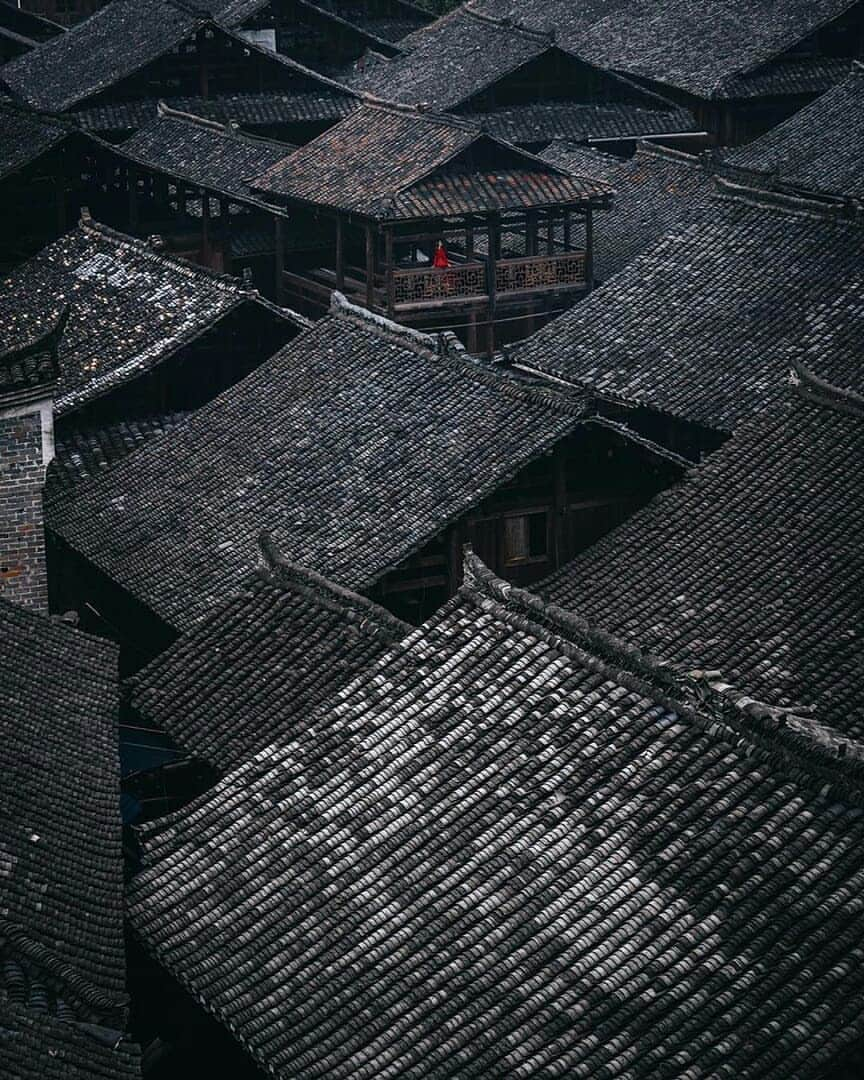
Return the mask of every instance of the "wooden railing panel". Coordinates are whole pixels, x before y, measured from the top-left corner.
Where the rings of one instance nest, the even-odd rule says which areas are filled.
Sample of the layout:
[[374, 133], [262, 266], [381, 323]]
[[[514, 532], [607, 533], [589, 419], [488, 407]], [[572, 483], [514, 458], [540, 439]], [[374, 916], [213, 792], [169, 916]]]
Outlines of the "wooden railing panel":
[[473, 263], [445, 268], [438, 268], [402, 270], [394, 270], [393, 277], [394, 304], [401, 304], [485, 295], [486, 291], [486, 268], [484, 264]]
[[585, 284], [585, 252], [567, 252], [544, 256], [536, 256], [499, 262], [496, 266], [496, 289], [498, 293], [521, 292], [529, 292], [537, 289], [561, 286]]

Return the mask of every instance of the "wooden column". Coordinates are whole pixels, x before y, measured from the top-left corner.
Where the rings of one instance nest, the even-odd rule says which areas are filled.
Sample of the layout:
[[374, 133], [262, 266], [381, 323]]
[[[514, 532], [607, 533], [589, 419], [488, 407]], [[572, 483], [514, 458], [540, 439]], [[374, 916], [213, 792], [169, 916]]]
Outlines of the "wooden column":
[[567, 480], [564, 455], [564, 446], [560, 441], [553, 451], [552, 462], [554, 495], [553, 510], [553, 568], [556, 569], [563, 565], [570, 557], [567, 548]]
[[211, 262], [210, 223], [211, 223], [210, 206], [210, 197], [207, 191], [201, 190], [200, 194], [201, 198], [202, 213], [201, 222], [201, 237], [202, 259], [205, 265], [210, 266]]
[[285, 290], [284, 274], [285, 270], [285, 252], [284, 221], [282, 217], [275, 215], [274, 220], [275, 260], [275, 293], [277, 305], [284, 306]]
[[386, 278], [387, 312], [389, 318], [394, 318], [395, 308], [394, 275], [394, 239], [392, 225], [385, 227], [385, 268]]
[[137, 170], [130, 166], [126, 171], [128, 202], [129, 231], [133, 233], [138, 229], [139, 219], [138, 194], [137, 187]]
[[586, 213], [585, 222], [585, 269], [586, 291], [592, 291], [594, 284], [594, 265], [593, 242], [593, 211], [589, 208]]
[[344, 289], [344, 228], [342, 216], [337, 214], [336, 223], [336, 234], [335, 273], [336, 289], [343, 293]]
[[367, 224], [365, 228], [366, 254], [366, 306], [371, 310], [374, 305], [374, 282], [375, 260], [375, 233], [373, 224]]
[[494, 325], [496, 310], [497, 291], [496, 280], [496, 269], [497, 261], [500, 255], [500, 214], [489, 214], [487, 231], [488, 237], [487, 285], [488, 302], [487, 307], [487, 351], [491, 357], [495, 347], [495, 334]]
[[538, 243], [538, 221], [536, 211], [528, 211], [526, 215], [526, 224], [525, 231], [526, 239], [525, 252], [526, 256], [536, 256]]
[[564, 247], [567, 252], [571, 249], [572, 240], [571, 219], [571, 212], [568, 208], [564, 210], [563, 225], [563, 235]]
[[555, 216], [555, 210], [549, 210], [547, 214], [547, 255], [553, 255], [555, 242], [554, 234]]
[[465, 235], [465, 251], [466, 261], [472, 260], [474, 256], [474, 231], [473, 226], [466, 226]]
[[219, 202], [220, 212], [220, 228], [223, 265], [222, 269], [224, 273], [231, 274], [231, 244], [230, 221], [230, 204], [228, 198], [220, 198]]

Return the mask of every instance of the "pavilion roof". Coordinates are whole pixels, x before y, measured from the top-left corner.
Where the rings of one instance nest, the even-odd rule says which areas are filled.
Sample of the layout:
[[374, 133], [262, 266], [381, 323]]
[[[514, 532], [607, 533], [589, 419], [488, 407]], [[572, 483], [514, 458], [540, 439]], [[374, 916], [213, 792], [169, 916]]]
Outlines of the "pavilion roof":
[[368, 101], [361, 108], [257, 178], [253, 187], [275, 197], [323, 206], [378, 219], [408, 219], [574, 203], [602, 203], [608, 200], [609, 188], [601, 182], [574, 177], [559, 168], [484, 133], [474, 124], [453, 117]]

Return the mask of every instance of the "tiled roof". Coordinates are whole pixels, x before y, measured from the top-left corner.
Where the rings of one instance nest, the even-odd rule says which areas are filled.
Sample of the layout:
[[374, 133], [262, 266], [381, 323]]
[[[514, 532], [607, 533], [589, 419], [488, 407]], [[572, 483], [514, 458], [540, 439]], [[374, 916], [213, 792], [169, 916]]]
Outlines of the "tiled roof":
[[61, 112], [126, 77], [171, 49], [206, 23], [207, 17], [171, 0], [116, 0], [65, 33], [0, 68], [0, 78], [12, 91], [35, 107]]
[[[331, 16], [336, 26], [347, 24], [363, 33], [384, 41], [395, 42], [412, 30], [431, 20], [432, 16], [413, 4], [392, 0], [388, 6], [365, 0], [319, 0], [312, 2], [297, 0], [299, 7], [308, 9], [322, 16]], [[271, 0], [207, 0], [206, 7], [222, 24], [238, 27], [269, 4]], [[392, 13], [381, 8], [392, 7]]]
[[[62, 1021], [37, 1009], [16, 1006], [5, 999], [0, 987], [0, 1073], [9, 1080], [140, 1080], [140, 1054], [137, 1045], [118, 1041], [116, 1033], [100, 1032], [97, 1027]], [[113, 1037], [113, 1044], [106, 1040]]]
[[[689, 224], [668, 233], [585, 300], [512, 349], [515, 362], [547, 372], [614, 399], [644, 406], [716, 429], [729, 430], [782, 397], [782, 379], [791, 359], [798, 355], [809, 324], [859, 275], [864, 228], [829, 209], [801, 200], [725, 186], [710, 208]], [[835, 333], [846, 335], [847, 352], [832, 359], [825, 376], [846, 386], [861, 366], [853, 359], [853, 343], [862, 344], [862, 332], [851, 311], [834, 312]], [[598, 225], [597, 250], [602, 250], [603, 236]]]
[[0, 600], [0, 697], [3, 703], [0, 721], [0, 927], [0, 1075], [28, 1080], [65, 1076], [58, 1065], [69, 1062], [69, 1076], [132, 1076], [124, 1050], [110, 1056], [94, 1045], [92, 1074], [88, 1072], [87, 1025], [98, 1025], [114, 1044], [120, 1041], [126, 1017], [125, 972], [123, 937], [123, 880], [119, 802], [116, 647], [106, 641], [81, 634], [63, 624]]
[[778, 59], [747, 72], [730, 77], [724, 82], [723, 95], [728, 98], [739, 99], [791, 96], [822, 93], [843, 79], [849, 68], [849, 58], [791, 57]]
[[271, 92], [277, 96], [282, 92], [351, 98], [346, 88], [290, 59], [259, 47], [213, 22], [205, 12], [179, 0], [114, 0], [63, 35], [0, 67], [0, 79], [16, 95], [35, 107], [60, 112], [83, 105], [102, 91], [115, 85], [175, 48], [206, 26], [218, 37], [234, 38], [246, 52], [260, 53], [260, 62], [282, 73], [284, 84]]
[[68, 308], [63, 308], [52, 322], [43, 324], [33, 335], [25, 337], [17, 344], [0, 351], [0, 401], [10, 395], [31, 397], [40, 390], [53, 388], [60, 376], [59, 344], [68, 319]]
[[694, 131], [698, 126], [689, 111], [684, 109], [653, 109], [626, 103], [593, 105], [564, 101], [535, 103], [497, 109], [484, 113], [469, 114], [468, 118], [480, 124], [483, 129], [499, 138], [518, 143], [539, 143], [554, 139], [569, 139], [575, 141], [633, 138], [641, 136]]
[[539, 587], [546, 596], [629, 641], [687, 669], [712, 670], [715, 679], [771, 705], [813, 710], [814, 718], [858, 738], [864, 736], [864, 710], [860, 690], [864, 676], [864, 558], [859, 540], [864, 528], [864, 485], [859, 464], [864, 458], [864, 401], [838, 397], [839, 407], [805, 376], [801, 389], [817, 389], [771, 417], [753, 419], [675, 489], [665, 493]]
[[121, 154], [147, 166], [248, 202], [261, 206], [263, 201], [252, 194], [249, 178], [274, 165], [295, 148], [287, 144], [246, 135], [232, 126], [172, 110], [160, 102], [157, 116], [118, 147]]
[[[473, 123], [411, 109], [368, 103], [347, 118], [260, 176], [252, 186], [275, 196], [347, 210], [376, 218], [417, 218], [452, 213], [525, 207], [607, 199], [609, 192], [604, 184], [572, 177], [556, 167], [548, 167], [539, 159], [483, 134]], [[470, 159], [475, 147], [482, 157], [476, 164]]]
[[210, 615], [130, 681], [132, 704], [143, 718], [168, 732], [180, 746], [224, 771], [238, 764], [275, 740], [288, 737], [296, 724], [304, 724], [310, 712], [373, 662], [411, 629], [374, 603], [279, 555], [266, 540], [263, 545], [266, 564], [247, 580], [245, 590]]
[[840, 84], [766, 134], [744, 146], [723, 151], [724, 164], [774, 186], [864, 199], [864, 65], [855, 63], [852, 70]]
[[342, 303], [341, 310], [320, 321], [242, 381], [193, 414], [186, 423], [75, 490], [74, 496], [48, 499], [48, 526], [173, 626], [184, 630], [231, 596], [256, 557], [259, 530], [270, 530], [278, 547], [291, 558], [358, 592], [366, 589], [577, 426], [583, 413], [580, 396], [535, 386], [470, 358], [452, 341], [438, 354], [434, 340]]
[[[243, 287], [239, 281], [154, 251], [147, 244], [92, 222], [82, 222], [78, 227], [43, 250], [0, 283], [0, 348], [12, 348], [52, 326], [62, 308], [69, 306], [68, 322], [60, 344], [61, 377], [55, 401], [55, 413], [67, 413], [153, 368], [212, 328], [222, 318], [242, 304], [265, 304], [254, 291]], [[267, 306], [268, 318], [289, 317], [289, 313]]]
[[470, 8], [462, 5], [430, 26], [414, 33], [403, 43], [410, 51], [385, 63], [375, 65], [351, 81], [353, 85], [391, 100], [416, 105], [425, 103], [442, 110], [453, 108], [467, 101], [508, 73], [548, 51], [552, 45], [550, 37], [523, 31], [514, 26], [476, 15]]
[[47, 475], [47, 483], [54, 489], [68, 489], [80, 481], [97, 474], [141, 447], [154, 436], [174, 429], [186, 419], [187, 413], [170, 414], [126, 419], [104, 427], [71, 428], [61, 427], [57, 433], [56, 451]]
[[864, 1034], [864, 927], [859, 899], [864, 882], [863, 746], [797, 717], [782, 726], [761, 711], [673, 677], [641, 655], [498, 580], [471, 559], [461, 594], [290, 734], [253, 757], [189, 808], [143, 827], [144, 868], [131, 883], [130, 919], [151, 950], [276, 1078], [324, 1076], [331, 1080], [452, 1077], [734, 1077], [739, 1080], [816, 1080], [838, 1052]]
[[[356, 100], [346, 94], [339, 94], [323, 86], [319, 91], [273, 92], [240, 92], [208, 98], [179, 97], [164, 99], [170, 109], [227, 124], [234, 123], [250, 127], [339, 120], [356, 108]], [[130, 131], [151, 123], [157, 103], [151, 98], [135, 101], [118, 101], [95, 105], [74, 111], [75, 122], [88, 131]]]
[[[751, 87], [748, 94], [738, 78], [766, 64], [854, 6], [857, 0], [780, 0], [769, 5], [752, 3], [748, 0], [677, 0], [658, 4], [656, 0], [632, 0], [595, 23], [578, 37], [578, 48], [584, 57], [596, 65], [678, 88], [702, 98], [727, 98], [763, 92]], [[529, 8], [542, 22], [545, 5], [535, 1]], [[800, 92], [800, 74], [792, 93]], [[764, 93], [769, 94], [778, 87], [766, 86]], [[821, 69], [822, 61], [815, 57], [816, 67]]]
[[68, 127], [49, 118], [28, 111], [9, 101], [0, 101], [0, 179], [21, 169], [68, 138], [71, 133]]
[[593, 176], [611, 185], [615, 192], [613, 209], [596, 220], [595, 274], [602, 282], [615, 274], [669, 231], [696, 219], [709, 205], [714, 189], [713, 178], [703, 163], [696, 157], [647, 143], [640, 144], [633, 158], [623, 161], [598, 154], [592, 159], [583, 148], [566, 143], [554, 143], [540, 155], [563, 168], [571, 168], [582, 175]]

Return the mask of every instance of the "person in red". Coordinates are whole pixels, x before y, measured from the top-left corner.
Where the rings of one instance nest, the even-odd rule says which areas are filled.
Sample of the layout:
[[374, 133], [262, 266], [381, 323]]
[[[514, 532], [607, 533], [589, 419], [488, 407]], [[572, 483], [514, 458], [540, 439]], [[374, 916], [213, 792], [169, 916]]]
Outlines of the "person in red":
[[433, 266], [436, 268], [448, 268], [450, 264], [448, 256], [442, 240], [438, 240], [433, 259]]

